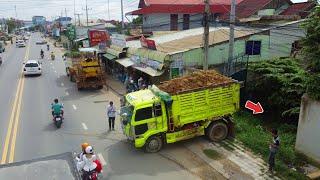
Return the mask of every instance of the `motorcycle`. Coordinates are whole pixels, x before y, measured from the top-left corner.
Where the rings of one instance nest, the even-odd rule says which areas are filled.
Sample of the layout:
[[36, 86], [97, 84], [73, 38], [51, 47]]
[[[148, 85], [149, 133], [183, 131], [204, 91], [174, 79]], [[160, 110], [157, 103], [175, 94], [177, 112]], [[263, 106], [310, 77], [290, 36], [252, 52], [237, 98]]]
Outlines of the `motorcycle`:
[[55, 126], [59, 129], [61, 126], [63, 122], [63, 118], [61, 113], [60, 115], [54, 115], [53, 119]]
[[47, 47], [47, 51], [51, 50], [50, 49], [48, 45]]
[[0, 56], [0, 67], [2, 64], [2, 58]]
[[75, 152], [74, 154], [75, 158], [75, 161], [77, 165], [77, 170], [79, 171], [80, 175], [83, 180], [95, 180], [102, 179], [102, 166], [99, 160], [98, 159], [94, 161], [97, 165], [97, 168], [94, 170], [89, 172], [85, 171], [79, 167], [81, 162], [80, 159], [80, 155], [82, 154], [78, 154], [78, 156]]
[[44, 59], [44, 54], [41, 54], [41, 59]]

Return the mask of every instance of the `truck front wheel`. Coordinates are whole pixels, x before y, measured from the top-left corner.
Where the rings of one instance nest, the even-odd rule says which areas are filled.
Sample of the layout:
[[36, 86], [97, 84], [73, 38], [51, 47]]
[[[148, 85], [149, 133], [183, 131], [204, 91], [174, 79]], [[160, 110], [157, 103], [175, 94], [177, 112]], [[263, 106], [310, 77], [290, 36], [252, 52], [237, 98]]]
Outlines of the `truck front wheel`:
[[145, 147], [145, 151], [149, 153], [155, 153], [159, 151], [161, 150], [159, 149], [161, 149], [163, 145], [163, 141], [162, 141], [161, 137], [157, 136], [151, 136], [151, 138], [150, 136], [146, 142]]
[[224, 140], [228, 135], [228, 128], [226, 124], [222, 122], [213, 122], [209, 127], [207, 130], [207, 137], [212, 141], [218, 142]]

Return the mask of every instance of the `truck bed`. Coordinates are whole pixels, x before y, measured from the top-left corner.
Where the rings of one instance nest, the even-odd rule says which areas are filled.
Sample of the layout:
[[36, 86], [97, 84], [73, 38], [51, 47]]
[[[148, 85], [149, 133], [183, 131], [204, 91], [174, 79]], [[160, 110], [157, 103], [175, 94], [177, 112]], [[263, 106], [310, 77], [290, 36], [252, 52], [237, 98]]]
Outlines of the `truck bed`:
[[172, 112], [168, 114], [173, 119], [175, 127], [181, 127], [186, 124], [197, 122], [203, 120], [218, 118], [232, 114], [239, 109], [240, 90], [240, 84], [234, 80], [220, 74], [215, 71], [200, 71], [184, 77], [175, 79], [165, 82], [159, 86], [159, 89], [170, 94], [173, 101], [172, 108]]
[[0, 179], [7, 180], [5, 179], [16, 180], [28, 179], [37, 180], [49, 179], [66, 180], [81, 180], [80, 176], [76, 168], [75, 162], [74, 162], [72, 153], [65, 153], [61, 154], [37, 159], [19, 162], [8, 164], [0, 165]]
[[172, 106], [172, 112], [174, 123], [176, 127], [180, 127], [186, 124], [208, 119], [217, 118], [232, 114], [236, 112], [239, 108], [239, 100], [240, 96], [239, 92], [240, 84], [234, 83], [227, 86], [219, 87], [197, 91], [172, 96], [173, 103]]

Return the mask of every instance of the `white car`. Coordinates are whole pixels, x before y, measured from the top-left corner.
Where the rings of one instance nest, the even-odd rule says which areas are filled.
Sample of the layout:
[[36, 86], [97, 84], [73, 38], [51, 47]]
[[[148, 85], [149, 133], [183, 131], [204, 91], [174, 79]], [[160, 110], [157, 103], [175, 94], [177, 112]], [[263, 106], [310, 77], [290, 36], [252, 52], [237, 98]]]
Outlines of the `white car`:
[[24, 75], [40, 75], [42, 74], [42, 70], [41, 63], [39, 61], [35, 60], [28, 60], [28, 61], [24, 63]]
[[23, 40], [19, 40], [17, 41], [16, 42], [16, 47], [20, 48], [21, 47], [25, 47], [26, 45], [24, 41]]

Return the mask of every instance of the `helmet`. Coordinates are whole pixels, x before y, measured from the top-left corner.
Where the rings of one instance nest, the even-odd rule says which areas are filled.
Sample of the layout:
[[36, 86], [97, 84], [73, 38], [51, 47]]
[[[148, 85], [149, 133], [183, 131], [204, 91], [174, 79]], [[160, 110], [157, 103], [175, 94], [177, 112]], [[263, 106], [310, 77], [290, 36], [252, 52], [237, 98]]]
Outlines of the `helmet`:
[[85, 148], [85, 152], [88, 154], [93, 154], [93, 150], [92, 146], [88, 146]]
[[86, 143], [82, 143], [81, 146], [83, 151], [85, 151], [85, 150], [89, 145], [89, 144], [85, 142]]

